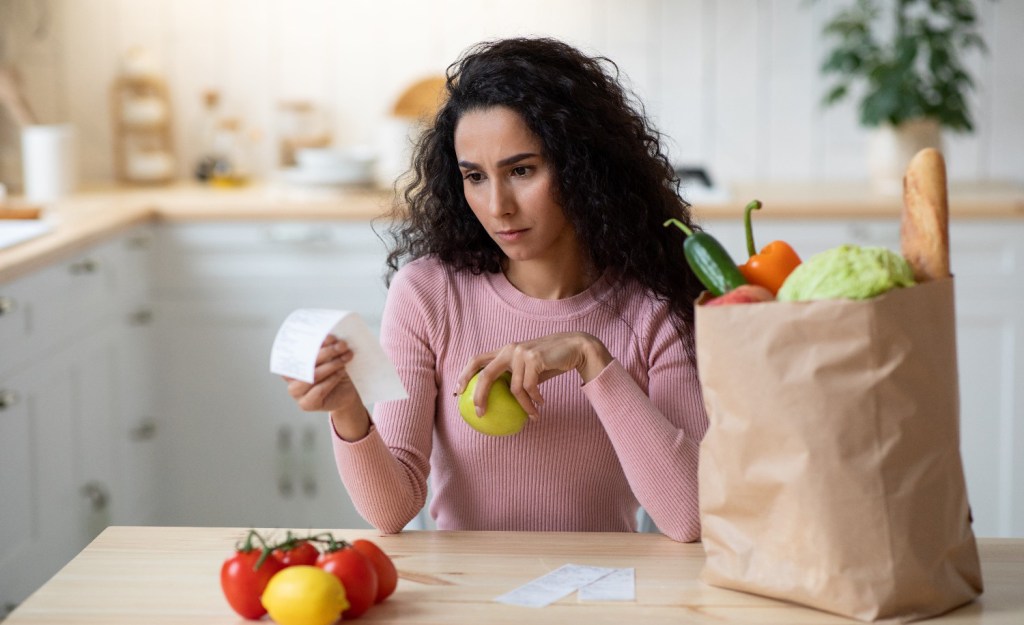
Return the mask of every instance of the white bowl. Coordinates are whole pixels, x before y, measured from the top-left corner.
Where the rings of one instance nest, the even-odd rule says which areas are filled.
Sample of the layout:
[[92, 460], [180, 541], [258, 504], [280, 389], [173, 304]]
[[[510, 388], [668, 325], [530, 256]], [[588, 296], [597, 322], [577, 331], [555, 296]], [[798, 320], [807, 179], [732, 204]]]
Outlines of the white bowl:
[[285, 180], [293, 184], [320, 185], [365, 184], [372, 181], [375, 158], [372, 152], [363, 148], [304, 148], [296, 151], [297, 166], [283, 171]]
[[372, 172], [372, 167], [375, 159], [373, 153], [363, 148], [338, 148], [303, 148], [296, 151], [296, 161], [298, 169], [309, 172], [332, 173], [348, 178], [368, 177]]

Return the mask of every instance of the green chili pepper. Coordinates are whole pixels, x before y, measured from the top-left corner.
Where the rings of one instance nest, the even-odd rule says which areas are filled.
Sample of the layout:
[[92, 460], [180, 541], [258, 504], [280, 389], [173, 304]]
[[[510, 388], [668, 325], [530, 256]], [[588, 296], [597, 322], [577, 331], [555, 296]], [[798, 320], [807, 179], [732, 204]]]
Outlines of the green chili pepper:
[[677, 219], [672, 218], [664, 222], [664, 226], [675, 225], [687, 235], [684, 245], [684, 254], [691, 269], [704, 286], [715, 296], [721, 295], [747, 282], [726, 250], [715, 238], [704, 232], [696, 232]]

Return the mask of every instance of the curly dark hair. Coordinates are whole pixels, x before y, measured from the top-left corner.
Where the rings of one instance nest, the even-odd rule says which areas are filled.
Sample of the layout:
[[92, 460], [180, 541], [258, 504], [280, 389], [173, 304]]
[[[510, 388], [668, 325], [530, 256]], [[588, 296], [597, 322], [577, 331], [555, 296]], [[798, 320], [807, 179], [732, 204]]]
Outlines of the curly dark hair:
[[445, 99], [431, 126], [425, 129], [414, 149], [409, 181], [391, 216], [388, 282], [403, 262], [432, 254], [455, 269], [477, 273], [501, 271], [505, 255], [477, 220], [466, 200], [454, 146], [455, 128], [465, 112], [499, 106], [516, 111], [542, 143], [544, 155], [555, 169], [556, 197], [596, 270], [615, 269], [624, 277], [634, 279], [669, 303], [678, 320], [677, 329], [692, 350], [693, 301], [703, 289], [684, 258], [682, 232], [662, 225], [671, 217], [693, 226], [688, 204], [679, 196], [679, 180], [662, 149], [660, 133], [649, 125], [641, 102], [619, 84], [619, 68], [606, 57], [590, 57], [562, 41], [546, 38], [514, 38], [480, 43], [467, 50], [447, 71]]

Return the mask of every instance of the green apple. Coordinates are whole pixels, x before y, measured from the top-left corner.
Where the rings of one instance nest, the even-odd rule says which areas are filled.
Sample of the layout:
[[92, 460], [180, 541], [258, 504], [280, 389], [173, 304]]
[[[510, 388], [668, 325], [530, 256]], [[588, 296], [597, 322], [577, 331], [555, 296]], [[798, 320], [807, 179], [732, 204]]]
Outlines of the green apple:
[[473, 402], [473, 395], [478, 379], [479, 373], [473, 376], [463, 393], [459, 396], [458, 405], [460, 413], [465, 421], [474, 429], [484, 434], [495, 436], [507, 436], [519, 433], [529, 419], [527, 414], [510, 391], [511, 373], [507, 372], [494, 381], [491, 387], [485, 413], [481, 416], [477, 416]]

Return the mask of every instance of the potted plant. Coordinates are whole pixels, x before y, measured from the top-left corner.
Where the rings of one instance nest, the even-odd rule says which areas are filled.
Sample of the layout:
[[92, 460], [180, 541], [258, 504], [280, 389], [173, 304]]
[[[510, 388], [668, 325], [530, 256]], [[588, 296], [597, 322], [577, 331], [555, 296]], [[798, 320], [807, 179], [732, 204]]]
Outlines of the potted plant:
[[903, 171], [913, 154], [925, 147], [941, 148], [941, 128], [968, 133], [974, 129], [966, 95], [975, 85], [962, 59], [972, 49], [987, 50], [979, 32], [976, 12], [971, 0], [856, 0], [825, 23], [824, 34], [831, 44], [821, 69], [823, 73], [838, 78], [824, 97], [824, 105], [831, 105], [852, 94], [854, 85], [863, 89], [858, 91], [861, 124], [872, 129], [868, 147], [868, 167], [873, 186], [879, 191], [888, 192], [900, 189]]

